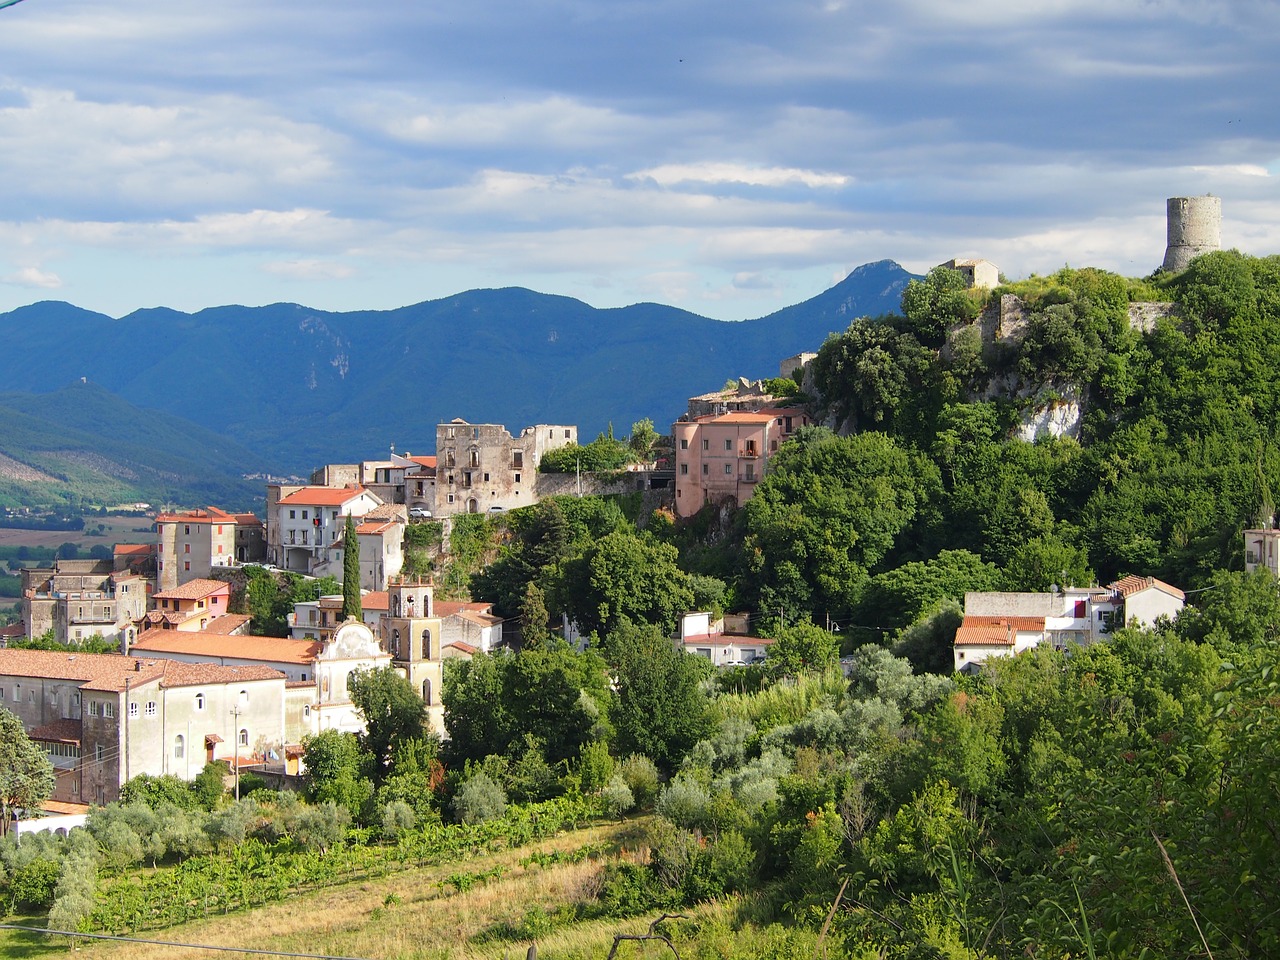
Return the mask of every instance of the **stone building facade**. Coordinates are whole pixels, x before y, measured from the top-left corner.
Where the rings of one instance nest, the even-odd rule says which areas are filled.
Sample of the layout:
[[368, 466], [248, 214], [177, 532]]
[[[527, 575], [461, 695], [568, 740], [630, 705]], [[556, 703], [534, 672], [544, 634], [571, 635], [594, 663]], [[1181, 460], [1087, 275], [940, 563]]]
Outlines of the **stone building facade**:
[[265, 531], [262, 522], [253, 514], [232, 514], [215, 507], [170, 514], [158, 514], [156, 520], [158, 589], [171, 590], [191, 580], [209, 577], [213, 570], [245, 563], [259, 563], [266, 559]]
[[1198, 197], [1174, 197], [1166, 200], [1167, 216], [1167, 247], [1161, 269], [1167, 272], [1180, 272], [1188, 267], [1192, 259], [1201, 254], [1221, 249], [1221, 198], [1207, 195]]
[[510, 434], [504, 426], [496, 424], [473, 424], [457, 419], [437, 426], [436, 479], [434, 513], [436, 517], [510, 510], [531, 505], [538, 501], [537, 472], [542, 456], [548, 451], [579, 442], [577, 426], [542, 424], [525, 428], [517, 437]]
[[116, 571], [112, 560], [56, 560], [52, 568], [27, 568], [23, 570], [21, 607], [26, 637], [37, 637], [52, 629], [55, 639], [62, 643], [84, 640], [97, 635], [109, 640], [119, 639], [147, 609], [147, 578], [127, 570]]

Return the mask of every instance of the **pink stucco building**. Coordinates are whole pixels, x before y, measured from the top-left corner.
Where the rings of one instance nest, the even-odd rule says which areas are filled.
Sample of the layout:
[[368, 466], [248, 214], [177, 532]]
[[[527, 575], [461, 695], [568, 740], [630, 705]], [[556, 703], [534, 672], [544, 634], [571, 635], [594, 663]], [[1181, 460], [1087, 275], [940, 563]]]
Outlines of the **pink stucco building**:
[[795, 407], [742, 411], [684, 419], [674, 423], [676, 514], [682, 517], [693, 516], [707, 503], [718, 503], [730, 498], [740, 504], [750, 499], [758, 482], [766, 473], [769, 460], [792, 434], [811, 422], [802, 409]]

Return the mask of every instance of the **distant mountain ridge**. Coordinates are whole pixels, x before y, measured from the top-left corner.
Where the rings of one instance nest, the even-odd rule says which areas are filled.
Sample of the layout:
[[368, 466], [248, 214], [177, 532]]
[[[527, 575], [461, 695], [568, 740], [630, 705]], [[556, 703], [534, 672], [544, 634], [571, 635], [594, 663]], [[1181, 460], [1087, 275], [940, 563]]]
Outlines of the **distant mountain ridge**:
[[[323, 462], [377, 457], [395, 443], [397, 451], [430, 452], [436, 423], [459, 417], [475, 422], [500, 422], [515, 430], [537, 422], [577, 423], [585, 440], [612, 425], [620, 432], [647, 415], [662, 429], [683, 411], [685, 397], [713, 389], [732, 376], [774, 376], [782, 358], [818, 347], [830, 332], [842, 332], [855, 317], [897, 311], [903, 288], [913, 275], [889, 260], [860, 266], [834, 287], [802, 303], [754, 320], [722, 322], [656, 303], [600, 310], [577, 300], [518, 288], [477, 290], [387, 311], [326, 312], [288, 303], [259, 307], [220, 306], [189, 314], [164, 308], [138, 310], [118, 320], [61, 302], [39, 302], [0, 315], [4, 386], [11, 392], [44, 395], [85, 379], [136, 408], [191, 422], [245, 456], [241, 472], [304, 472]], [[0, 431], [0, 454], [23, 460], [8, 444]], [[153, 441], [160, 466], [171, 454]], [[71, 423], [50, 423], [49, 429], [70, 429]]]

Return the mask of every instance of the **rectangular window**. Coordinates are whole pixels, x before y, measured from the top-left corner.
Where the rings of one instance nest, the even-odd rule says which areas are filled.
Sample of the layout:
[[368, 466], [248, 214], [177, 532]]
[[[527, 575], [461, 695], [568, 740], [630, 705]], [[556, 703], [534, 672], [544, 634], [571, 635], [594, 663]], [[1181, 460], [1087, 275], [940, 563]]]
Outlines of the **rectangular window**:
[[100, 714], [99, 702], [95, 700], [90, 700], [87, 705], [88, 709], [88, 715], [91, 717], [98, 717]]
[[564, 435], [565, 439], [569, 439], [571, 435], [571, 431], [569, 429], [565, 429], [564, 431]]
[[724, 473], [729, 476], [732, 472], [732, 464], [726, 463], [724, 466]]
[[136, 719], [139, 715], [140, 710], [137, 702], [130, 702], [128, 706], [128, 716], [132, 719]]
[[490, 475], [487, 471], [483, 475], [483, 479], [486, 483], [490, 481]]
[[148, 701], [146, 705], [145, 716], [149, 718], [154, 718], [157, 713], [157, 705], [155, 701]]
[[184, 535], [190, 535], [191, 529], [189, 525], [184, 525]]
[[521, 480], [521, 474], [516, 472], [515, 477], [515, 482], [520, 484]]
[[702, 441], [702, 449], [705, 451], [709, 450], [709, 439], [705, 438]]
[[115, 714], [115, 704], [111, 701], [102, 701], [102, 715], [106, 718], [114, 718]]
[[184, 554], [189, 554], [190, 552], [190, 544], [184, 544]]
[[733, 448], [731, 439], [727, 439], [724, 441], [725, 447], [725, 452], [731, 452]]
[[104, 757], [104, 749], [102, 744], [97, 744], [95, 747], [95, 760], [100, 763]]
[[704, 476], [709, 475], [709, 464], [704, 463], [702, 466], [702, 472]]
[[296, 517], [296, 511], [290, 508], [289, 513], [289, 518], [291, 519], [295, 519]]
[[185, 561], [184, 564], [184, 571], [190, 571], [191, 567], [189, 561]]
[[301, 514], [301, 519], [306, 520], [309, 518], [309, 510], [303, 510]]
[[688, 464], [683, 462], [680, 466], [680, 471], [682, 475], [688, 475]]
[[688, 449], [688, 438], [682, 438], [680, 442], [681, 449]]
[[513, 464], [513, 469], [520, 470], [523, 466], [523, 451], [519, 450], [512, 451]]

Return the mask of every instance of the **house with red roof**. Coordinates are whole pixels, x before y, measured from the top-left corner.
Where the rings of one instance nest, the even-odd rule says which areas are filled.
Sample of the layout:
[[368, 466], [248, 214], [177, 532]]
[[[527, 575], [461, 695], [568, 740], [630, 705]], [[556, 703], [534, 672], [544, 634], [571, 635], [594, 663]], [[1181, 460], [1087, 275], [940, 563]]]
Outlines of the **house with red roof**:
[[680, 517], [691, 517], [707, 504], [731, 500], [739, 505], [750, 499], [757, 484], [766, 473], [769, 460], [795, 431], [812, 422], [801, 407], [767, 407], [755, 410], [734, 410], [725, 413], [685, 417], [673, 424], [673, 440], [675, 448], [675, 511]]
[[193, 632], [204, 630], [215, 620], [229, 614], [231, 583], [217, 580], [199, 579], [189, 581], [173, 589], [158, 592], [152, 596], [152, 609], [139, 617], [136, 625], [139, 633], [150, 630]]
[[[469, 655], [475, 652], [489, 653], [503, 642], [503, 619], [493, 613], [493, 603], [484, 602], [434, 601], [435, 615], [441, 619], [442, 645], [446, 650], [452, 646], [457, 647], [459, 652]], [[447, 657], [455, 654], [446, 653]]]
[[1153, 577], [1127, 576], [1105, 587], [1063, 588], [1044, 593], [972, 592], [965, 594], [965, 616], [953, 642], [955, 670], [976, 670], [976, 665], [991, 657], [1013, 655], [1046, 643], [1060, 650], [1100, 642], [1111, 629], [1131, 624], [1149, 628], [1162, 618], [1174, 620], [1181, 611], [1186, 598], [1183, 591]]
[[332, 569], [332, 552], [342, 536], [347, 516], [362, 518], [384, 502], [360, 484], [340, 487], [316, 486], [293, 487], [274, 485], [268, 486], [267, 527], [267, 551], [269, 561], [283, 569], [319, 577]]
[[[384, 592], [390, 578], [398, 576], [403, 566], [403, 555], [402, 548], [406, 524], [404, 519], [396, 518], [363, 519], [356, 527], [361, 589]], [[348, 546], [344, 533], [331, 549], [328, 573], [341, 579], [345, 566], [344, 558]]]
[[155, 520], [158, 590], [170, 590], [193, 579], [208, 578], [214, 569], [249, 563], [262, 563], [266, 557], [265, 527], [260, 519], [252, 513], [229, 513], [213, 506], [202, 509], [158, 514]]
[[226, 760], [233, 765], [260, 762], [264, 753], [281, 749], [285, 741], [285, 674], [261, 665], [225, 666], [157, 658], [50, 651], [0, 649], [0, 706], [17, 714], [29, 736], [43, 749], [53, 765], [56, 779], [53, 799], [64, 802], [105, 804], [119, 798], [120, 785], [139, 774], [174, 775], [190, 781], [212, 760]]
[[324, 640], [292, 639], [243, 635], [220, 635], [211, 631], [181, 632], [152, 629], [140, 635], [129, 650], [130, 656], [229, 667], [265, 667], [281, 673], [287, 680], [282, 708], [286, 712], [285, 730], [288, 743], [299, 743], [302, 737], [333, 729], [349, 732], [364, 732], [364, 722], [351, 701], [348, 686], [351, 675], [357, 671], [378, 669], [392, 665], [392, 656], [383, 650], [373, 630], [362, 622], [348, 621], [338, 625]]

